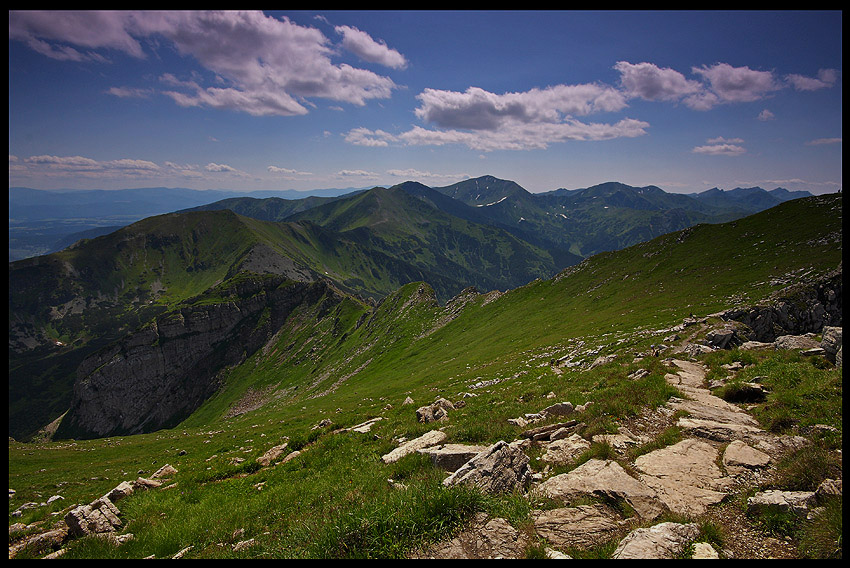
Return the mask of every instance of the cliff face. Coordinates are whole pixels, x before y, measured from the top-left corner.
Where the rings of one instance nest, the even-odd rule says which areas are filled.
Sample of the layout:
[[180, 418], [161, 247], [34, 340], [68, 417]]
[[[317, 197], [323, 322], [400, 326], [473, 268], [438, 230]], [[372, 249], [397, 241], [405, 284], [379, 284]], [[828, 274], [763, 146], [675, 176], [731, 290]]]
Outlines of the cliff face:
[[218, 373], [226, 367], [238, 363], [262, 346], [284, 323], [295, 308], [302, 304], [317, 305], [322, 313], [341, 300], [339, 293], [325, 282], [290, 282], [280, 276], [245, 278], [237, 284], [227, 300], [198, 303], [162, 315], [150, 324], [84, 360], [78, 368], [71, 408], [57, 431], [57, 437], [87, 438], [142, 433], [173, 426], [190, 414], [219, 388]]

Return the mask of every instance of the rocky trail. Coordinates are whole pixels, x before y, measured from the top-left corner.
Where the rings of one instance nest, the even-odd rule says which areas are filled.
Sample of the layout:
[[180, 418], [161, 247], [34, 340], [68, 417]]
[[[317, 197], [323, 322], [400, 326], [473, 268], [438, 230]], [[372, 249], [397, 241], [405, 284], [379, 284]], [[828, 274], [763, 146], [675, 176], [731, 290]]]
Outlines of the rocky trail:
[[[619, 540], [611, 558], [797, 558], [792, 543], [760, 531], [731, 500], [769, 477], [771, 467], [782, 454], [809, 443], [805, 437], [772, 434], [760, 428], [756, 420], [739, 407], [716, 396], [705, 386], [707, 369], [700, 363], [683, 358], [669, 358], [665, 379], [682, 393], [664, 406], [620, 427], [618, 434], [595, 436], [592, 441], [608, 441], [619, 459], [591, 459], [567, 473], [546, 477], [548, 465], [542, 473], [530, 473], [524, 452], [532, 443], [543, 446], [543, 461], [569, 463], [589, 447], [591, 442], [572, 432], [577, 420], [527, 431], [521, 440], [497, 444], [482, 451], [446, 479], [445, 485], [471, 481], [489, 493], [521, 488], [531, 500], [542, 496], [565, 506], [533, 511], [531, 526], [513, 527], [506, 520], [479, 514], [468, 529], [447, 542], [440, 543], [413, 555], [418, 558], [523, 558], [532, 544], [541, 542], [547, 558], [570, 558], [563, 550], [573, 548], [585, 549]], [[841, 495], [841, 480], [827, 480], [815, 491], [761, 491], [746, 499], [747, 512], [767, 509], [817, 515], [817, 506], [827, 495]], [[674, 424], [681, 430], [683, 440], [628, 460], [627, 448], [650, 442], [657, 433]], [[663, 518], [706, 520], [725, 528], [729, 536], [720, 548], [701, 540], [698, 522], [671, 522]], [[736, 372], [741, 365], [729, 365], [729, 372]]]

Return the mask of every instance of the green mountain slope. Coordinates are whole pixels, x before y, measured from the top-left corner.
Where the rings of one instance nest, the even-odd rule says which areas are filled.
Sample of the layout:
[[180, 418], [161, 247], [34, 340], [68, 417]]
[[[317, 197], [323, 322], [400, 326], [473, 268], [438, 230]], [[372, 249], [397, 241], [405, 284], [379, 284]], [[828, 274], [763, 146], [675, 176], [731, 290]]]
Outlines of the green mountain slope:
[[289, 217], [289, 221], [308, 220], [338, 234], [339, 238], [362, 244], [372, 250], [403, 261], [421, 270], [437, 274], [463, 284], [450, 289], [435, 283], [439, 298], [444, 301], [467, 286], [472, 285], [485, 289], [505, 289], [524, 284], [536, 278], [550, 277], [559, 267], [551, 253], [534, 246], [497, 227], [473, 222], [446, 212], [434, 206], [433, 201], [421, 198], [424, 185], [416, 196], [408, 184], [387, 189], [376, 188], [353, 197], [318, 206]]
[[[151, 473], [167, 462], [178, 469], [172, 480], [155, 490], [139, 491], [118, 503], [126, 527], [136, 536], [119, 547], [105, 539], [83, 538], [66, 543], [66, 558], [169, 558], [179, 552], [198, 558], [404, 557], [420, 547], [451, 538], [481, 512], [520, 528], [532, 526], [532, 510], [555, 504], [514, 494], [486, 496], [465, 487], [444, 488], [445, 474], [426, 456], [413, 454], [387, 465], [381, 458], [400, 444], [437, 428], [446, 434], [446, 443], [487, 444], [520, 438], [526, 428], [507, 422], [565, 399], [577, 405], [593, 402], [581, 415], [583, 437], [613, 432], [682, 394], [665, 383], [667, 353], [650, 354], [688, 315], [706, 316], [727, 308], [759, 302], [791, 283], [811, 283], [841, 267], [842, 203], [841, 194], [796, 200], [730, 223], [697, 225], [618, 251], [595, 255], [549, 279], [536, 281], [501, 294], [479, 294], [469, 289], [442, 305], [429, 284], [414, 282], [398, 288], [374, 307], [338, 291], [325, 290], [319, 300], [296, 303], [273, 327], [270, 294], [287, 291], [295, 283], [274, 275], [238, 274], [160, 315], [161, 327], [238, 303], [254, 305], [255, 319], [240, 329], [268, 340], [217, 372], [218, 390], [177, 426], [142, 435], [24, 445], [10, 441], [10, 485], [18, 489], [10, 508], [60, 489], [68, 502], [88, 502], [111, 490], [121, 480]], [[727, 376], [722, 364], [744, 361], [748, 378], [758, 376], [777, 391], [754, 411], [772, 415], [777, 432], [796, 434], [794, 420], [807, 429], [828, 423], [803, 463], [807, 491], [835, 469], [820, 452], [828, 444], [841, 448], [840, 372], [823, 358], [776, 351], [755, 353], [734, 350], [709, 354], [703, 359], [717, 377]], [[446, 396], [456, 404], [446, 423], [419, 424], [416, 407]], [[751, 521], [735, 504], [722, 510], [741, 517], [722, 531], [707, 517], [687, 519], [714, 530], [712, 540], [738, 540], [738, 532], [723, 532]], [[58, 503], [23, 513], [22, 523], [53, 522], [51, 515], [66, 505]], [[256, 460], [268, 450], [285, 444], [281, 457], [297, 449], [289, 461], [263, 468]], [[607, 444], [595, 444], [581, 458], [625, 459]], [[606, 542], [589, 550], [568, 550], [575, 557], [610, 556], [613, 546]], [[590, 368], [597, 355], [617, 355], [615, 362]], [[528, 451], [537, 472], [544, 468], [534, 444]], [[349, 430], [369, 419], [377, 419], [368, 433]], [[556, 369], [552, 362], [566, 359], [577, 366]], [[628, 377], [638, 368], [649, 374], [642, 379]], [[661, 435], [678, 440], [672, 428]], [[124, 341], [128, 350], [144, 344]]]
[[[841, 264], [841, 195], [816, 197], [787, 203], [765, 212], [727, 224], [702, 224], [615, 252], [599, 254], [549, 280], [542, 280], [514, 289], [498, 297], [469, 294], [457, 316], [451, 306], [439, 306], [430, 285], [412, 283], [385, 299], [374, 313], [363, 311], [370, 323], [338, 332], [346, 338], [305, 368], [301, 381], [316, 386], [300, 391], [295, 400], [305, 401], [342, 375], [349, 378], [336, 388], [328, 404], [353, 404], [364, 397], [393, 397], [412, 389], [456, 388], [520, 371], [531, 353], [562, 349], [563, 343], [592, 334], [627, 334], [637, 329], [669, 327], [691, 314], [709, 314], [740, 304], [757, 302], [789, 282], [789, 275], [805, 271], [809, 280], [833, 270]], [[289, 366], [286, 359], [269, 361], [260, 356], [253, 365], [233, 372], [246, 387], [267, 374], [277, 376], [275, 369]], [[297, 339], [284, 337], [270, 349], [285, 352], [285, 344], [298, 344]], [[787, 232], [789, 226], [799, 227], [799, 231]]]

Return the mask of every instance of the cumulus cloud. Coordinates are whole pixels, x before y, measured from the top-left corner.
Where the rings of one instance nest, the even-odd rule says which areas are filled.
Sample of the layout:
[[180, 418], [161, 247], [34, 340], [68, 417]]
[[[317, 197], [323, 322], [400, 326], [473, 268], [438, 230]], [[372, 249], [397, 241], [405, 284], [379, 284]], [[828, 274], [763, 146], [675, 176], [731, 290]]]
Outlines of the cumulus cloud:
[[777, 82], [772, 72], [753, 70], [746, 66], [740, 67], [734, 67], [725, 63], [718, 63], [711, 66], [693, 67], [692, 71], [705, 79], [709, 84], [712, 92], [723, 102], [750, 102], [762, 99], [769, 93], [781, 89], [782, 85]]
[[[689, 79], [679, 71], [669, 68], [662, 68], [652, 63], [644, 62], [635, 64], [621, 60], [614, 67], [620, 74], [620, 86], [625, 97], [656, 101], [681, 102], [693, 110], [707, 111], [720, 104], [743, 103], [761, 100], [790, 85], [799, 90], [813, 90], [830, 87], [836, 82], [837, 72], [831, 69], [821, 70], [816, 79], [797, 75], [786, 75], [784, 81], [776, 77], [772, 71], [758, 71], [745, 66], [737, 67], [724, 63], [690, 68], [697, 79]], [[770, 111], [764, 111], [759, 119], [766, 120], [773, 117]]]
[[351, 144], [362, 146], [377, 147], [386, 147], [392, 142], [397, 141], [397, 138], [391, 134], [382, 130], [371, 130], [363, 127], [359, 127], [351, 130], [343, 136], [345, 141]]
[[[147, 58], [142, 42], [147, 45], [165, 40], [182, 55], [192, 58], [215, 76], [215, 86], [204, 85], [197, 81], [173, 80], [172, 84], [180, 90], [165, 91], [178, 105], [237, 110], [258, 116], [305, 114], [310, 103], [307, 99], [317, 97], [361, 106], [371, 99], [388, 98], [397, 87], [392, 80], [371, 71], [333, 62], [334, 50], [330, 40], [315, 28], [297, 25], [285, 17], [279, 20], [259, 12], [240, 11], [86, 12], [10, 12], [10, 39], [23, 42], [33, 49], [50, 57], [77, 60], [103, 58], [99, 53], [84, 54], [78, 49], [107, 50], [137, 58]], [[385, 64], [398, 66], [403, 56], [353, 29], [344, 33], [343, 42], [365, 58], [382, 57]], [[111, 93], [118, 97], [129, 92], [117, 90]]]
[[762, 121], [766, 121], [773, 120], [775, 117], [774, 113], [767, 109], [763, 109], [759, 114], [757, 118], [758, 120]]
[[384, 42], [375, 40], [368, 34], [354, 27], [346, 26], [336, 26], [335, 31], [343, 36], [342, 46], [365, 61], [378, 64], [397, 69], [404, 69], [407, 65], [407, 59], [396, 50], [388, 47]]
[[523, 92], [496, 94], [477, 87], [470, 87], [464, 92], [430, 89], [426, 89], [416, 98], [421, 102], [415, 113], [420, 119], [444, 128], [461, 128], [475, 130], [495, 130], [508, 124], [550, 123], [557, 122], [569, 115], [586, 115], [597, 112], [610, 112], [622, 110], [626, 105], [625, 99], [621, 93], [612, 87], [593, 84], [576, 85], [558, 85], [541, 89], [536, 88]]
[[678, 71], [668, 68], [660, 68], [654, 64], [646, 62], [635, 64], [620, 60], [614, 67], [620, 74], [620, 84], [628, 97], [637, 97], [648, 100], [675, 101], [690, 95], [695, 95], [701, 92], [703, 88], [701, 82], [688, 79]]
[[624, 119], [612, 124], [596, 122], [584, 122], [574, 117], [621, 110], [626, 106], [624, 95], [613, 87], [595, 84], [558, 85], [541, 89], [535, 88], [527, 91], [498, 94], [473, 86], [462, 92], [426, 88], [417, 98], [421, 104], [415, 111], [416, 116], [434, 128], [416, 126], [399, 134], [362, 127], [352, 129], [343, 136], [348, 143], [364, 146], [383, 147], [396, 144], [413, 146], [459, 144], [480, 151], [535, 149], [547, 147], [551, 144], [568, 140], [601, 140], [620, 137], [633, 137], [645, 134], [648, 123], [632, 119]]

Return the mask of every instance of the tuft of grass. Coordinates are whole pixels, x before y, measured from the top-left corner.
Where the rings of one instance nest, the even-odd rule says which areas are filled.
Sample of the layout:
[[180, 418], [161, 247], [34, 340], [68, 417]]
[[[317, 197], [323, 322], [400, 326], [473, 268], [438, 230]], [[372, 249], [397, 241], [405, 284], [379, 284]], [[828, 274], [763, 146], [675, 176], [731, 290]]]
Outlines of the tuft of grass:
[[840, 478], [842, 474], [842, 467], [841, 458], [821, 441], [816, 441], [786, 455], [777, 462], [774, 474], [769, 484], [773, 487], [794, 491], [814, 491], [826, 479]]
[[827, 501], [811, 521], [805, 523], [798, 532], [797, 537], [799, 541], [798, 548], [805, 558], [820, 559], [841, 559], [843, 546], [842, 523], [843, 516], [842, 499], [838, 497]]

